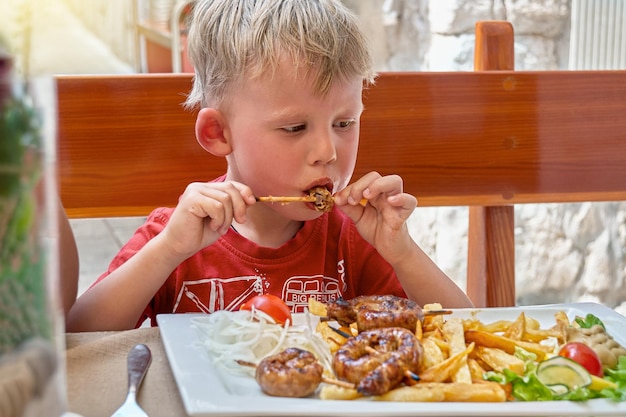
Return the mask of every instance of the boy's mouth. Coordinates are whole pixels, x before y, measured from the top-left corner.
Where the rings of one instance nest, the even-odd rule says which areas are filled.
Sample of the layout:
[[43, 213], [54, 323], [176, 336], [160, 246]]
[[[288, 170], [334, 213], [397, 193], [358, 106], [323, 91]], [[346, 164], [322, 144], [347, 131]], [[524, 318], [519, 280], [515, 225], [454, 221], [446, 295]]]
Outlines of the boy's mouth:
[[333, 208], [334, 204], [334, 200], [332, 194], [326, 187], [322, 186], [317, 186], [312, 188], [308, 191], [308, 195], [315, 198], [315, 202], [312, 202], [314, 206], [317, 211], [328, 212]]
[[331, 210], [334, 205], [334, 200], [332, 194], [329, 189], [323, 186], [315, 186], [306, 191], [304, 196], [298, 197], [282, 197], [276, 196], [256, 197], [256, 200], [260, 202], [279, 203], [286, 203], [303, 202], [311, 205], [317, 211], [327, 212]]

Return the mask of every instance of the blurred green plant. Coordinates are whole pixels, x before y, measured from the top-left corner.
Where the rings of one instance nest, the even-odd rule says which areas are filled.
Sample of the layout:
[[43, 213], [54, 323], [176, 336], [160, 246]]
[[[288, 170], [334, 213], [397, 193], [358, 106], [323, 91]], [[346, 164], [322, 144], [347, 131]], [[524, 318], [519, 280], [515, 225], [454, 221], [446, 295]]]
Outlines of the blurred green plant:
[[50, 337], [50, 320], [47, 308], [45, 261], [39, 242], [37, 189], [42, 173], [42, 156], [41, 119], [32, 104], [24, 85], [11, 77], [11, 59], [5, 54], [0, 53], [0, 355], [10, 350], [24, 341], [37, 336]]

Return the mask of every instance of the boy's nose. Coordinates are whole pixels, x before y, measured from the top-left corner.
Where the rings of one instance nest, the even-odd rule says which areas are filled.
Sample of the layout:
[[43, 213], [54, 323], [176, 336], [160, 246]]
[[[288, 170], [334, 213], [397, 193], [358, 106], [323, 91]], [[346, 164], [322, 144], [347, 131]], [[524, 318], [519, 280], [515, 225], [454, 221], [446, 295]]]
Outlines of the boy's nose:
[[337, 157], [334, 137], [332, 132], [320, 132], [314, 136], [313, 141], [311, 155], [312, 162], [315, 164], [327, 164], [335, 161]]

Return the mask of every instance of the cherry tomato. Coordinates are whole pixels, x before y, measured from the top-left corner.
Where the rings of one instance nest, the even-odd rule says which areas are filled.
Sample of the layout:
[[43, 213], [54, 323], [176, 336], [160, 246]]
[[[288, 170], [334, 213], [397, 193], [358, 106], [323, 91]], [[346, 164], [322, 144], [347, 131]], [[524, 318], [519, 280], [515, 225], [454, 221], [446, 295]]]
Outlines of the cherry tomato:
[[292, 324], [293, 322], [290, 309], [282, 299], [271, 294], [256, 295], [243, 304], [240, 309], [243, 310], [252, 310], [253, 306], [257, 310], [264, 312], [274, 319], [276, 323], [283, 325], [288, 319]]
[[599, 377], [603, 377], [603, 368], [600, 359], [594, 350], [585, 344], [580, 342], [571, 342], [562, 346], [559, 351], [559, 355], [570, 359], [580, 364], [591, 374]]

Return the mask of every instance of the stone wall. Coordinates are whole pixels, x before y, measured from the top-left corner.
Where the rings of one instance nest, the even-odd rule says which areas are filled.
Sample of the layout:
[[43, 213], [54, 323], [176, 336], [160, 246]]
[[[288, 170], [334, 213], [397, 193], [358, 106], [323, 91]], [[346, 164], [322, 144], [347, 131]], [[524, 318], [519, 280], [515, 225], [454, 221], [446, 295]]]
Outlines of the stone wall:
[[[475, 22], [481, 20], [508, 20], [513, 24], [515, 35], [515, 66], [517, 70], [567, 69], [571, 0], [343, 0], [360, 15], [373, 44], [377, 71], [419, 70], [426, 71], [472, 71]], [[581, 301], [601, 302], [626, 314], [626, 202], [603, 203], [520, 205], [515, 208], [517, 303], [521, 305]], [[421, 246], [461, 287], [465, 287], [468, 209], [464, 208], [418, 208], [410, 220], [411, 233]]]
[[377, 68], [381, 71], [423, 70], [438, 71], [472, 71], [475, 21], [484, 20], [509, 20], [514, 27], [515, 34], [516, 70], [540, 70], [563, 69], [567, 67], [569, 42], [570, 14], [570, 0], [393, 0], [344, 0], [343, 2], [359, 14], [374, 47]]

